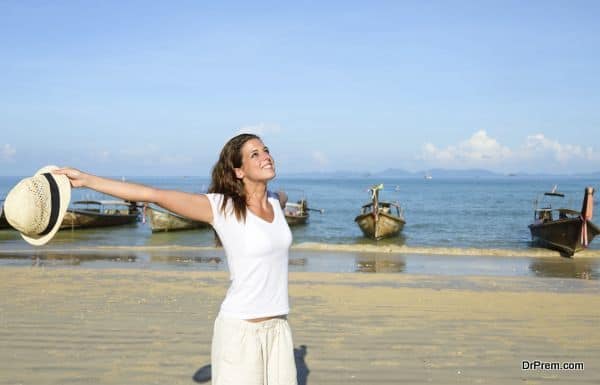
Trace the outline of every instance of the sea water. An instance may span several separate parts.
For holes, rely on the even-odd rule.
[[[506,176],[508,177],[440,178],[427,179],[421,178],[304,178],[278,177],[269,185],[272,191],[284,190],[288,193],[290,202],[305,198],[310,208],[323,211],[310,211],[309,223],[291,228],[295,244],[307,243],[355,245],[357,250],[366,245],[382,245],[415,247],[434,250],[442,248],[471,249],[529,250],[533,247],[527,225],[533,221],[534,201],[555,187],[566,196],[563,206],[580,211],[585,186],[591,186],[597,189],[600,184],[597,179],[570,177]],[[36,251],[87,249],[118,246],[122,247],[157,248],[177,246],[181,248],[214,246],[214,236],[211,230],[200,230],[166,233],[151,233],[149,225],[139,222],[133,225],[110,228],[60,231],[48,246]],[[403,208],[406,224],[400,236],[378,241],[365,238],[354,221],[362,205],[370,201],[369,187],[383,182],[384,187],[379,200],[398,202]],[[198,193],[206,191],[210,180],[202,177],[124,177],[129,181],[157,187]],[[13,230],[0,231],[0,250],[33,250]],[[360,271],[364,266],[354,258],[351,262],[321,263],[320,271]],[[107,197],[87,189],[74,189],[72,201],[80,199],[107,199]],[[12,186],[18,182],[19,177],[0,177],[0,198],[4,197]],[[590,252],[600,251],[600,238],[590,244]],[[215,266],[222,269],[222,256],[217,256]],[[595,263],[587,269],[596,277]],[[431,257],[419,256],[421,262]],[[302,269],[301,263],[292,269]]]

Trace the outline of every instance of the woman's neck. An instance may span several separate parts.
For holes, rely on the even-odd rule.
[[[246,194],[246,201],[248,206],[257,207],[267,207],[267,185],[264,183],[254,183],[250,184],[246,183],[244,187]]]

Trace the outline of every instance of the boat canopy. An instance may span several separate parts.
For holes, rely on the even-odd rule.
[[[553,196],[560,197],[564,198],[566,196],[562,193],[552,192],[545,192],[544,195],[547,196]]]
[[[108,205],[113,205],[113,206],[117,205],[130,206],[132,203],[124,201],[114,200],[83,200],[79,201],[76,201],[72,203],[75,204],[91,204],[107,206]]]

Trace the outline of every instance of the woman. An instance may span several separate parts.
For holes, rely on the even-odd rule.
[[[93,176],[72,168],[64,168],[54,172],[68,176],[73,187],[85,187],[130,201],[151,202],[173,212],[194,220],[211,223],[224,247],[230,272],[231,283],[214,325],[211,359],[212,363],[212,383],[217,385],[272,384],[297,385],[291,332],[286,318],[289,311],[288,296],[288,252],[293,238],[280,206],[285,203],[267,189],[268,182],[275,177],[275,163],[268,149],[257,135],[241,134],[229,140],[224,146],[212,171],[212,179],[208,194],[194,194],[170,190],[165,190]]]

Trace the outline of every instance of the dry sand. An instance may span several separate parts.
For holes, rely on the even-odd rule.
[[[596,384],[600,382],[600,286],[598,281],[577,281],[576,290],[566,280],[531,278],[436,277],[399,274],[353,274],[293,273],[290,277],[290,292],[293,310],[290,316],[296,346],[306,345],[302,384],[395,384],[399,383],[474,384]],[[227,287],[227,274],[222,272],[173,272],[165,271],[6,267],[0,270],[0,384],[193,384],[192,376],[197,369],[208,363],[213,322]],[[585,362],[584,371],[521,371],[522,360]]]

